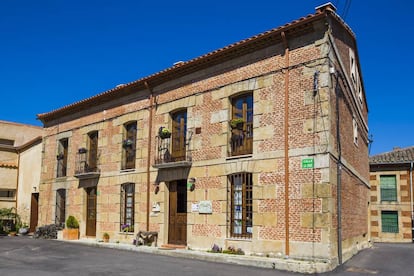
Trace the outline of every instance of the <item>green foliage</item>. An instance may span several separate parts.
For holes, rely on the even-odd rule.
[[[239,125],[244,123],[244,122],[243,118],[234,118],[236,119],[232,119],[230,122],[231,127],[234,128],[238,127]]]
[[[7,233],[11,231],[16,231],[16,225],[18,228],[21,224],[21,220],[20,217],[17,213],[16,208],[12,207],[13,208],[1,208],[0,211],[0,233],[2,232]]]
[[[79,224],[77,220],[74,216],[69,216],[66,221],[66,226],[64,227],[71,229],[75,229],[79,228]]]
[[[103,239],[109,239],[110,237],[108,233],[106,232],[104,233],[103,234]]]

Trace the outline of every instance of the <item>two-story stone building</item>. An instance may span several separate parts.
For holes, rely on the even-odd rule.
[[[192,249],[207,250],[214,244],[224,248],[231,246],[240,248],[248,254],[271,253],[306,259],[321,259],[336,265],[368,244],[368,206],[369,178],[367,140],[367,106],[362,81],[355,35],[338,15],[331,3],[317,8],[316,12],[287,24],[188,61],[182,62],[154,74],[58,109],[38,115],[45,127],[43,166],[40,189],[41,224],[62,223],[69,214],[81,221],[81,236],[101,238],[103,232],[109,232],[112,241],[131,242],[138,231],[158,231],[160,244],[182,245]]]
[[[414,147],[408,147],[406,148],[395,148],[391,151],[375,155],[370,157],[370,175],[371,193],[370,227],[372,240],[376,242],[413,242],[413,220],[414,216],[413,193],[412,193],[414,177],[413,178],[414,155]]]

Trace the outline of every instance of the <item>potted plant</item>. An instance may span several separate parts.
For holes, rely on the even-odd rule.
[[[230,121],[230,126],[234,129],[243,129],[243,126],[244,122],[243,118],[235,118]]]
[[[171,136],[171,131],[168,129],[164,127],[160,127],[159,132],[159,134],[158,132],[160,138],[163,139],[170,138]]]
[[[76,218],[75,217],[70,215],[66,220],[65,229],[63,229],[63,239],[68,240],[75,240],[79,239],[79,224]]]
[[[62,152],[58,154],[57,154],[56,158],[58,159],[56,160],[62,160],[64,157],[64,153]]]
[[[123,146],[124,148],[129,147],[131,147],[133,144],[133,140],[131,139],[126,139],[124,140],[123,141]]]
[[[103,234],[103,241],[107,243],[109,242],[110,237],[108,233],[106,232],[104,233]]]

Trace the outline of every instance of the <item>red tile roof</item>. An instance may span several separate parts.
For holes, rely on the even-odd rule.
[[[389,164],[397,164],[414,162],[414,146],[410,147],[404,148],[397,148],[392,151],[372,156],[369,159],[370,165]]]

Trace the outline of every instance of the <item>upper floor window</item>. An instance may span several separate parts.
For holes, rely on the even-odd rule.
[[[242,95],[235,97],[231,100],[232,106],[232,110],[230,124],[231,129],[230,150],[230,156],[235,156],[240,155],[251,154],[253,150],[253,97],[252,93],[247,93]]]
[[[134,217],[135,193],[135,184],[133,183],[126,183],[121,185],[121,204],[120,231],[123,232],[134,232]]]
[[[357,64],[354,51],[351,49],[349,49],[350,70],[351,80],[352,78],[352,83],[354,87],[356,94],[357,97],[361,106],[362,106],[363,101],[362,96],[362,88],[361,81]]]
[[[229,176],[229,181],[231,185],[231,192],[230,196],[231,200],[231,218],[230,233],[231,237],[236,237],[251,238],[253,225],[252,226],[253,218],[253,192],[252,173],[237,173]]]
[[[353,118],[353,140],[355,145],[358,145],[358,126],[357,122],[355,118]]]
[[[381,175],[380,178],[380,183],[381,201],[397,201],[397,186],[396,175]]]
[[[122,144],[123,152],[122,170],[129,169],[135,169],[136,150],[137,128],[137,122],[135,121],[131,122],[124,125],[124,139]]]
[[[88,170],[91,171],[95,171],[97,170],[98,156],[98,131],[93,131],[88,134],[88,164]]]
[[[57,164],[57,177],[63,177],[67,175],[67,169],[68,149],[68,142],[69,142],[68,138],[63,138],[58,141],[58,145]]]
[[[182,110],[171,114],[172,122],[172,126],[171,157],[173,162],[182,161],[186,159],[186,155],[187,133],[187,110]]]

